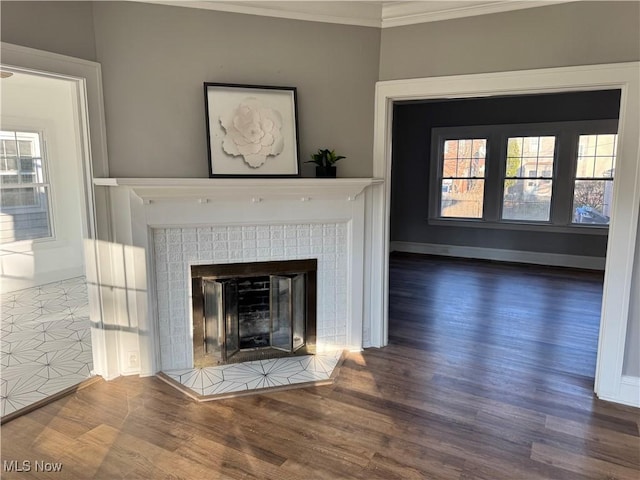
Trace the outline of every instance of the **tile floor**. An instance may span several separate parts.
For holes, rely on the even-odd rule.
[[[84,276],[34,288],[3,294],[0,299],[2,319],[0,327],[0,385],[0,416],[4,416],[81,382],[92,376],[92,353],[91,349],[87,289]],[[169,377],[201,396],[210,396],[329,380],[341,357],[343,351],[334,351],[305,356],[271,359],[197,369],[184,369],[163,372]]]
[[[87,289],[85,277],[78,277],[33,288],[4,294],[0,298],[1,317],[0,332],[0,377],[1,381],[0,402],[1,417],[81,382],[90,377],[93,370]]]
[[[320,381],[329,380],[342,355],[342,351],[337,351],[304,356],[271,359],[195,369],[189,369],[166,371],[162,372],[195,393],[204,396],[217,395],[291,385]]]

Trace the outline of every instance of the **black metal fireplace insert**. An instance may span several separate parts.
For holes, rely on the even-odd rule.
[[[194,366],[198,368],[223,364],[286,356],[314,354],[316,344],[316,305],[317,259],[191,266],[192,289]]]

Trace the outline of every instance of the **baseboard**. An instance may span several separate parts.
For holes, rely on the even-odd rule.
[[[390,246],[390,251],[425,254],[500,261],[552,266],[556,266],[605,271],[605,259],[601,257],[570,255],[525,251],[489,248],[422,243],[413,242],[391,241]]]
[[[640,377],[626,376],[622,375],[618,402],[627,405],[640,408]]]
[[[606,401],[626,405],[633,407],[640,408],[640,377],[628,376],[622,375],[617,395],[598,394],[598,399]]]
[[[4,294],[40,286],[73,278],[84,276],[85,273],[83,266],[48,272],[41,272],[37,274],[37,279],[31,278],[14,278],[2,276],[2,280],[0,283],[0,293]]]

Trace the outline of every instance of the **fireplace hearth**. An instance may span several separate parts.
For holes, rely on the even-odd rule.
[[[198,368],[224,364],[315,353],[316,341],[316,285],[317,259],[191,266],[191,276],[193,297],[193,340],[194,366]]]

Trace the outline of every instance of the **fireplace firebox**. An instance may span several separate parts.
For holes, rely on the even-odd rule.
[[[316,289],[317,259],[207,265],[191,266],[193,321],[193,339],[194,367],[200,367],[286,356],[314,354],[316,345]]]

